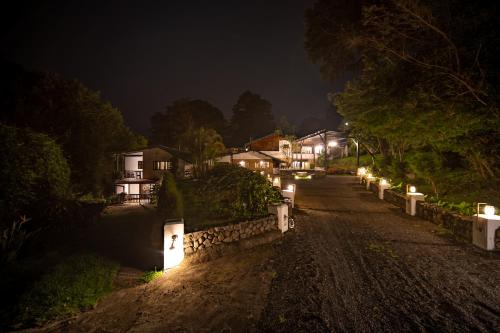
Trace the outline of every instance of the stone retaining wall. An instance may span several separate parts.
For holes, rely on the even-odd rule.
[[[434,223],[440,225],[449,230],[457,237],[468,242],[472,242],[472,233],[473,217],[463,216],[430,203],[422,202],[418,202],[416,207],[418,216]]]
[[[260,219],[248,221],[216,227],[209,228],[205,230],[184,234],[184,249],[185,255],[189,256],[193,254],[197,254],[201,252],[206,252],[230,243],[238,242],[247,238],[263,234],[267,232],[278,230],[276,217],[274,215],[270,215]]]
[[[457,237],[468,242],[472,242],[472,217],[463,216],[430,203],[418,201],[416,208],[416,215],[419,217],[441,226],[449,230]],[[406,204],[406,199],[405,195],[399,193],[391,190],[384,190],[384,200],[405,210]],[[370,190],[378,196],[378,184],[374,183],[370,183]]]

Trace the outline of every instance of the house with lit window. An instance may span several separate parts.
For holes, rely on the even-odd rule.
[[[282,161],[280,165],[280,169],[297,169],[306,170],[323,169],[328,158],[342,157],[347,156],[348,151],[347,146],[347,139],[344,133],[330,130],[321,130],[291,141],[278,133],[272,133],[263,137],[252,140],[245,144],[245,149],[262,153]]]
[[[328,159],[331,158],[339,158],[346,157],[348,154],[347,139],[344,133],[330,130],[321,130],[294,140],[293,146],[294,144],[291,167],[293,169],[324,169]]]
[[[162,175],[165,171],[169,171],[173,173],[178,177],[188,177],[191,175],[192,165],[189,161],[187,154],[178,150],[162,146],[157,146],[137,151],[127,152],[116,155],[116,170],[119,178],[115,180],[115,193],[119,194],[123,193],[127,201],[148,201],[154,185],[159,183]]]
[[[264,176],[269,177],[279,174],[279,169],[280,165],[283,161],[274,157],[258,151],[248,151],[234,153],[223,156],[216,159],[216,163],[224,163],[237,165],[251,170],[259,173]]]

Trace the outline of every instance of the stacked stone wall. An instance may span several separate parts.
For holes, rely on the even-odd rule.
[[[220,247],[269,232],[278,230],[276,217],[273,214],[260,219],[231,224],[224,226],[219,226],[213,227],[203,230],[185,234],[184,237],[184,251],[186,256],[202,252],[212,251],[218,247]]]

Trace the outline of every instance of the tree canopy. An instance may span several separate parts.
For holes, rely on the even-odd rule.
[[[208,171],[209,163],[214,163],[214,159],[225,151],[225,147],[221,136],[213,129],[210,128],[206,129],[202,127],[185,133],[182,138],[183,145],[190,154],[194,165],[194,171],[196,178],[204,174]]]
[[[171,105],[167,106],[165,113],[156,112],[151,118],[151,128],[152,134],[151,141],[156,144],[160,144],[171,147],[182,148],[182,138],[184,134],[202,127],[206,129],[210,128],[222,134],[225,133],[227,125],[223,113],[217,108],[208,102],[203,100],[197,99],[194,100],[185,98],[174,101]]]
[[[108,102],[103,101],[99,93],[91,90],[78,81],[65,79],[56,74],[25,71],[17,67],[9,66],[5,68],[5,75],[1,78],[5,89],[2,89],[4,108],[1,117],[2,122],[19,127],[25,127],[48,135],[52,138],[61,146],[71,168],[71,182],[75,193],[88,193],[99,194],[103,193],[112,181],[114,166],[112,153],[141,147],[146,145],[145,139],[139,135],[133,133],[124,123],[121,113]]]
[[[358,73],[346,86],[343,92],[336,94],[333,99],[339,113],[347,119],[355,135],[375,144],[371,148],[380,152],[389,160],[395,159],[404,164],[407,151],[418,152],[411,164],[429,167],[439,165],[452,155],[466,162],[467,169],[480,178],[499,177],[500,163],[500,139],[498,88],[500,76],[498,65],[500,34],[494,27],[498,22],[497,5],[481,2],[450,0],[437,2],[401,0],[369,1],[347,4],[341,1],[319,0],[306,14],[307,28],[305,45],[311,59],[320,65],[325,78],[334,80],[343,72],[356,68]],[[456,167],[465,166],[454,158]],[[436,156],[443,160],[436,161]]]
[[[232,137],[231,144],[235,146],[240,146],[249,141],[250,138],[255,138],[263,136],[273,132],[275,129],[275,123],[272,111],[272,104],[257,94],[250,91],[244,91],[239,97],[236,103],[232,108],[233,112],[231,120],[231,125]]]

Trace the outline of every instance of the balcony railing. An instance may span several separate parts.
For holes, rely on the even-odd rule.
[[[131,203],[150,203],[151,197],[151,195],[149,194],[125,194],[123,197],[124,202]]]
[[[131,179],[142,179],[143,177],[143,173],[144,172],[140,171],[125,170],[122,174],[122,178]]]

